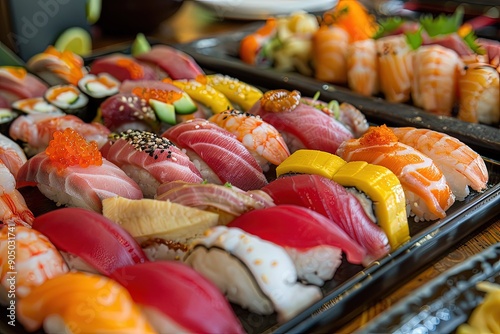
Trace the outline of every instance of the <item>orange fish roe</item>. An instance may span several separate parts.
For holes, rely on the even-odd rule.
[[[381,145],[388,144],[392,142],[397,142],[398,140],[396,136],[392,131],[392,130],[385,125],[383,125],[376,127],[370,127],[364,135],[359,140],[361,145],[366,146],[377,145]]]
[[[136,87],[132,91],[132,93],[147,101],[151,99],[158,100],[163,102],[172,104],[174,102],[178,100],[182,97],[182,93],[174,91],[151,88]]]
[[[140,79],[144,77],[144,71],[141,65],[132,60],[126,58],[122,58],[117,60],[117,65],[121,67],[126,68],[129,72],[131,76],[131,79]]]
[[[45,152],[53,163],[61,170],[65,169],[66,167],[78,165],[81,167],[88,167],[92,165],[98,166],[102,165],[102,156],[95,141],[88,142],[81,135],[71,128],[68,128],[63,131],[56,131]]]
[[[300,101],[301,95],[299,91],[295,90],[291,92],[282,88],[277,90],[271,90],[266,92],[261,99],[260,103],[262,108],[266,111],[271,112],[288,112],[292,111],[299,105]]]

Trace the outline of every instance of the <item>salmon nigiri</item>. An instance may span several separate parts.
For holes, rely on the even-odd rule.
[[[470,192],[469,187],[478,192],[486,189],[489,175],[483,158],[468,146],[457,139],[446,134],[431,130],[425,129],[419,129],[411,127],[390,128],[400,142],[413,147],[431,158],[443,173],[454,194],[458,200],[463,200]]]
[[[342,28],[334,26],[329,26],[323,25],[314,34],[312,38],[313,60],[315,71],[314,77],[319,80],[339,84],[343,84],[347,83],[347,47],[349,43],[349,34]]]
[[[378,127],[371,127],[360,139],[354,139],[344,142],[337,151],[338,155],[347,161],[364,161],[383,166],[391,170],[399,179],[403,188],[409,209],[411,214],[415,215],[415,220],[432,220],[446,217],[446,210],[454,203],[455,198],[443,174],[432,159],[410,146],[399,142],[395,134],[387,126],[383,125]]]
[[[376,44],[374,39],[366,39],[350,43],[347,49],[347,82],[350,89],[365,96],[375,95],[378,91],[379,87],[378,68]]]

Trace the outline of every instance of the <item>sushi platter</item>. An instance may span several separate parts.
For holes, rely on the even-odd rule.
[[[445,133],[458,139],[478,152],[485,164],[488,182],[480,192],[473,191],[447,208],[445,216],[439,219],[419,220],[412,217],[407,218],[408,238],[397,248],[366,266],[347,262],[351,254],[343,255],[333,278],[326,280],[319,289],[320,297],[292,317],[282,320],[279,312],[263,315],[252,312],[240,305],[231,302],[231,309],[247,334],[277,333],[334,332],[361,313],[364,306],[385,296],[401,285],[468,236],[479,231],[500,214],[500,163],[497,159],[500,151],[500,130],[484,125],[466,123],[453,118],[434,116],[410,105],[391,104],[380,99],[359,96],[346,89],[323,83],[292,73],[283,74],[270,70],[257,69],[244,64],[235,57],[235,45],[247,31],[240,31],[232,34],[214,37],[172,47],[191,56],[200,67],[193,70],[205,72],[208,76],[222,74],[253,85],[264,92],[276,94],[275,90],[299,91],[304,96],[313,96],[319,91],[323,99],[350,103],[361,111],[372,126],[413,127],[428,129]],[[25,187],[20,190],[35,218],[34,225],[55,224],[58,219],[35,219],[61,210],[62,209],[35,187]],[[105,49],[83,60],[86,66],[91,67],[101,60],[112,56],[122,63],[126,62],[121,56],[128,57],[133,53],[132,46],[128,44]],[[122,142],[140,136],[138,132],[130,131],[115,136],[105,131],[107,140],[101,148],[102,154],[108,154],[111,160],[113,146],[118,147]],[[164,145],[169,155],[181,154],[171,147],[169,142],[153,137],[140,137],[136,145],[146,145],[150,139]],[[81,138],[66,130],[50,143],[57,146],[57,140],[78,142]],[[20,170],[18,178],[24,182],[33,181],[30,174],[34,168],[28,166]],[[173,138],[193,130],[189,127],[177,133],[173,130],[184,122],[180,122],[165,131]],[[278,169],[271,168],[265,175],[264,184],[277,180]],[[96,117],[96,110],[89,116],[84,109],[79,116],[89,122]],[[0,329],[1,333],[14,333],[5,323],[4,315]],[[185,103],[177,105],[180,117],[190,106]],[[125,87],[124,83],[120,87],[143,95],[146,90],[137,91],[135,86]],[[482,255],[485,260],[494,252],[498,257],[498,247]],[[131,182],[124,191],[141,191],[138,184],[136,190]],[[214,248],[222,247],[224,237],[214,241]],[[240,188],[257,189],[256,185],[247,185],[242,181]],[[199,124],[196,128],[208,127],[205,122],[198,123],[196,119],[189,122]],[[193,252],[190,256],[195,267],[198,253]],[[193,173],[194,182],[201,183],[201,176]],[[113,160],[118,165],[122,157],[117,153]],[[175,98],[184,102],[182,94],[176,92]],[[152,46],[166,46],[152,40]],[[141,150],[148,152],[150,146],[141,146]],[[240,180],[231,181],[235,187]],[[28,331],[18,331],[16,326],[16,333],[23,333]],[[126,278],[117,275],[117,280]],[[130,104],[135,101],[123,100]],[[73,94],[65,94],[73,99]],[[166,123],[172,119],[165,117]],[[243,235],[236,238],[244,239]]]
[[[425,111],[409,104],[388,102],[380,97],[367,97],[356,93],[343,86],[326,83],[295,72],[283,72],[270,68],[248,65],[239,58],[240,41],[247,35],[261,27],[263,23],[253,23],[240,30],[201,39],[175,46],[188,53],[202,66],[215,72],[222,71],[226,74],[236,76],[247,82],[257,85],[263,85],[269,89],[299,89],[304,95],[313,96],[318,92],[323,99],[349,102],[358,108],[366,115],[367,119],[375,124],[391,124],[395,126],[412,126],[437,130],[447,133],[475,148],[479,152],[495,159],[500,149],[500,130],[496,127],[480,124],[464,122],[452,117],[436,115]]]

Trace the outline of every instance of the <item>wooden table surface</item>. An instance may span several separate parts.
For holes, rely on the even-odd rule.
[[[340,330],[340,333],[351,333],[365,324],[392,305],[406,296],[419,287],[425,284],[440,274],[463,261],[472,255],[480,252],[489,246],[500,241],[500,215],[492,219],[484,230],[474,236],[470,236],[468,240],[450,250],[448,254],[441,258],[411,280],[399,288],[387,297],[372,304],[366,305],[366,310],[346,326]],[[212,13],[194,2],[188,0],[178,13],[161,24],[156,31],[149,36],[166,43],[184,43],[241,28],[252,21],[238,21],[225,19],[223,14]],[[134,36],[101,36],[93,43],[96,49],[114,44],[131,40]]]

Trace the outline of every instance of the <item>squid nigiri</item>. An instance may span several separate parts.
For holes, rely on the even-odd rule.
[[[96,122],[90,123],[86,123],[76,116],[72,115],[48,114],[32,114],[20,116],[11,124],[9,131],[9,135],[12,139],[20,141],[24,143],[25,149],[27,156],[31,156],[46,149],[55,131],[63,131],[67,128],[71,128],[89,141],[96,141],[99,148],[107,142],[110,130],[103,125]]]
[[[400,142],[406,144],[416,149],[432,159],[437,166],[443,173],[451,189],[457,200],[464,200],[470,192],[469,188],[474,190],[480,192],[486,189],[489,175],[483,158],[468,146],[457,139],[446,134],[431,130],[408,127],[390,128]]]
[[[400,142],[390,129],[384,126],[372,127],[360,138],[344,142],[338,149],[337,154],[347,161],[364,161],[383,166],[389,169],[398,177],[404,190],[408,206],[416,220],[432,220],[446,217],[446,210],[455,202],[455,197],[446,181],[445,177],[441,171],[431,159],[412,147]]]
[[[161,136],[169,139],[179,147],[186,150],[188,155],[198,168],[204,179],[211,183],[222,184],[228,182],[237,187],[243,190],[259,189],[267,183],[266,178],[261,168],[254,157],[235,136],[228,131],[209,121],[204,119],[195,119],[175,125],[164,132]]]
[[[99,213],[81,208],[61,208],[61,209],[48,212],[36,217],[33,223],[33,229],[38,231],[47,237],[51,242],[61,253],[66,260],[71,269],[92,272],[108,276],[116,269],[125,266],[148,262],[147,258],[138,244],[124,229]]]
[[[246,232],[283,247],[288,253],[294,262],[299,279],[311,284],[322,286],[326,280],[332,279],[342,260],[342,252],[346,253],[348,262],[359,265],[366,257],[365,249],[355,241],[342,229],[328,218],[306,207],[290,204],[281,204],[276,206],[259,210],[250,211],[234,219],[226,226],[239,228]]]
[[[305,285],[297,281],[297,272],[292,260],[286,251],[281,247],[245,232],[239,228],[222,226],[216,226],[207,231],[205,236],[194,241],[192,248],[186,255],[183,261],[217,285],[219,289],[225,293],[228,300],[258,314],[270,314],[277,313],[279,322],[287,321],[321,298],[322,294],[318,286]]]
[[[43,327],[44,331],[50,333],[66,333],[69,327],[73,333],[109,333],[132,334],[140,333],[147,334],[156,333],[145,317],[134,302],[127,290],[114,280],[99,275],[76,272],[69,272],[55,277],[32,289],[30,293],[18,302],[18,315],[20,323],[29,331],[35,331]]]
[[[74,130],[68,128],[63,131],[56,131],[46,150],[30,158],[18,172],[17,181],[19,186],[36,185],[44,195],[60,205],[75,206],[101,212],[102,206],[101,201],[105,198],[116,196],[138,199],[143,197],[140,187],[117,166],[103,158],[95,141],[88,142]]]
[[[225,129],[234,134],[239,141],[248,149],[257,160],[264,171],[269,170],[269,164],[278,165],[291,154],[283,138],[276,128],[263,120],[260,116],[239,112],[235,110],[221,112],[212,116],[208,120],[215,123]]]
[[[145,131],[140,131],[128,130],[111,136],[109,141],[100,150],[104,158],[120,167],[128,175],[139,184],[145,197],[152,198],[157,194],[157,189],[160,184],[171,181],[181,180],[186,182],[201,183],[203,180],[200,173],[194,164],[185,153],[166,138],[157,136],[153,133]]]
[[[245,333],[241,324],[230,305],[221,292],[215,285],[190,267],[180,262],[168,261],[159,261],[122,267],[113,272],[111,277],[126,288],[151,324],[160,333],[198,333],[202,334],[225,333],[239,334]]]
[[[296,91],[290,92],[286,90],[273,90],[265,93],[261,100],[252,107],[248,112],[252,114],[258,115],[266,122],[274,126],[281,134],[284,138],[290,152],[292,153],[298,149],[303,148],[321,150],[326,152],[335,153],[339,145],[344,141],[353,138],[353,134],[342,124],[333,118],[312,106],[300,102],[300,92]]]
[[[69,270],[63,258],[59,252],[46,236],[39,232],[28,227],[20,226],[13,228],[5,225],[0,231],[0,282],[4,289],[9,291],[12,274],[15,280],[16,298],[22,298],[28,295],[33,288],[40,285],[46,281],[63,274],[67,273]],[[14,262],[8,255],[12,245],[15,245],[16,252]]]

